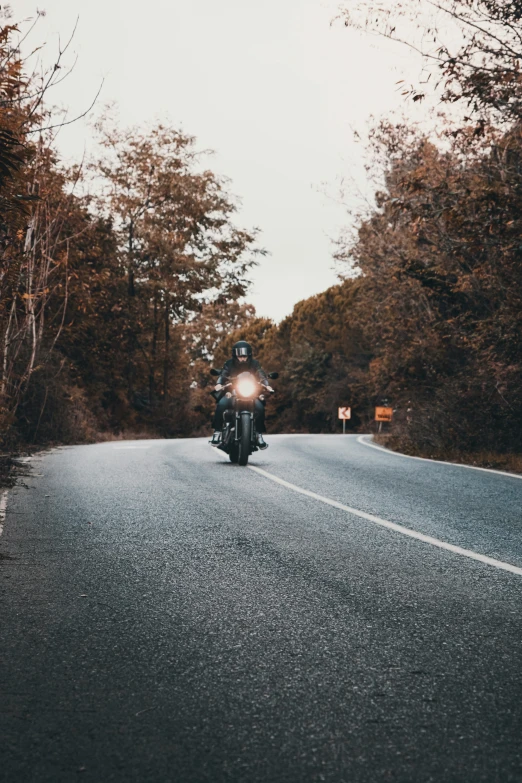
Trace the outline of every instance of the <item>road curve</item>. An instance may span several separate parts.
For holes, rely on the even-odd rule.
[[[10,491],[0,549],[0,780],[12,783],[110,783],[222,783],[373,783],[522,782],[522,576],[374,523],[373,518],[522,570],[522,481],[513,477],[404,458],[365,446],[352,436],[270,436],[270,450],[254,455],[250,463],[265,473],[234,466],[202,439],[120,442],[58,449],[34,459],[28,486]]]

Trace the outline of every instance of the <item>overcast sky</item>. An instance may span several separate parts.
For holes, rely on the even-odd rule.
[[[246,227],[257,226],[261,229],[261,244],[271,253],[254,272],[254,285],[250,297],[259,314],[278,320],[291,312],[293,304],[337,282],[332,260],[332,241],[349,218],[346,208],[334,199],[340,177],[345,178],[348,204],[355,204],[358,190],[368,192],[361,146],[352,141],[352,128],[364,133],[370,115],[379,116],[403,105],[396,82],[403,77],[417,82],[420,70],[419,59],[398,45],[365,37],[332,22],[338,3],[331,0],[163,0],[49,0],[18,0],[12,5],[17,20],[34,16],[37,8],[47,11],[31,37],[32,44],[46,43],[43,57],[51,59],[57,49],[58,35],[67,38],[78,16],[79,23],[72,47],[79,60],[73,74],[55,92],[52,100],[70,107],[70,117],[86,108],[104,78],[101,102],[117,101],[122,124],[166,118],[197,138],[199,147],[215,149],[211,167],[232,179],[231,190],[243,201],[238,221]],[[79,122],[61,132],[58,143],[65,158],[78,158],[93,148],[88,123]]]

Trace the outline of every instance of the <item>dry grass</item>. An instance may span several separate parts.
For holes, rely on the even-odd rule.
[[[11,488],[21,478],[27,475],[29,469],[28,465],[20,462],[18,456],[14,455],[0,454],[0,490]]]
[[[493,469],[522,474],[522,454],[507,453],[503,454],[486,451],[482,451],[473,453],[459,450],[439,450],[431,448],[424,449],[413,444],[408,440],[392,435],[374,435],[375,442],[392,450],[412,456],[422,457],[437,460]]]
[[[103,432],[97,432],[92,442],[106,442],[132,440],[141,440],[162,439],[156,431],[138,430],[130,429],[116,433],[112,433],[107,431]]]

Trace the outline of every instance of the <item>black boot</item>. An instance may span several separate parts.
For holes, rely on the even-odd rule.
[[[268,444],[265,442],[261,433],[257,433],[257,445],[259,449],[263,450],[267,448],[268,448]]]

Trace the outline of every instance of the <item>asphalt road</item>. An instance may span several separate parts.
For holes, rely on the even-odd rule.
[[[276,482],[263,474],[231,464],[202,440],[120,442],[60,449],[34,459],[28,487],[10,490],[0,549],[0,780],[12,783],[135,783],[293,783],[468,782],[503,783],[522,780],[522,576],[424,542]],[[405,458],[367,447],[351,436],[271,436],[269,451],[254,456],[250,463],[284,481],[352,509],[522,569],[522,479]]]

